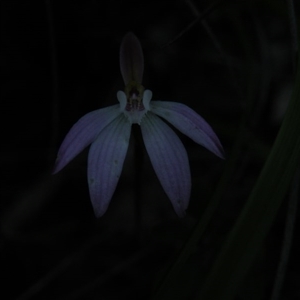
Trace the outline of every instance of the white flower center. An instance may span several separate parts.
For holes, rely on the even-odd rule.
[[[144,115],[151,109],[149,103],[152,97],[152,92],[149,90],[144,90],[142,86],[135,83],[131,83],[126,86],[125,90],[126,94],[122,91],[118,91],[117,96],[120,103],[120,109],[132,124],[140,124]]]

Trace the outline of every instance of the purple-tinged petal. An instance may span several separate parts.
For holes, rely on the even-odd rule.
[[[171,128],[158,117],[149,111],[144,117],[141,123],[141,128],[144,141],[147,151],[156,174],[161,183],[164,190],[171,201],[172,204],[176,213],[181,217],[185,216],[185,211],[188,206],[190,196],[191,184],[191,178],[188,158],[187,153],[181,141]]]
[[[144,67],[144,61],[142,49],[141,45],[139,41],[135,35],[131,32],[129,32],[123,38],[120,50],[120,65],[121,73],[126,86],[130,81],[134,81],[141,84],[143,75]]]
[[[88,158],[88,181],[91,200],[95,214],[98,217],[102,216],[106,211],[115,189],[122,171],[124,161],[127,151],[130,137],[131,125],[124,115],[122,114],[106,127],[101,132],[95,141],[91,145]]]
[[[120,114],[120,105],[113,105],[105,108],[93,111],[85,115],[76,122],[70,130],[63,141],[59,149],[53,173],[54,174],[58,172],[63,168],[77,155],[85,148],[92,143],[99,133]]]
[[[172,102],[164,101],[153,101],[150,103],[152,112],[165,119],[180,131],[189,137],[194,141],[199,144],[203,146],[219,157],[224,159],[224,151],[222,146],[217,136],[212,129],[208,123],[199,115],[193,110],[187,106],[181,103]]]

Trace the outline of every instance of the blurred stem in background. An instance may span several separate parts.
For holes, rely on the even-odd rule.
[[[280,260],[276,274],[276,276],[272,293],[271,300],[276,300],[280,299],[280,296],[285,277],[288,263],[289,259],[289,256],[292,244],[293,237],[297,211],[297,203],[299,200],[299,193],[300,173],[300,169],[298,168],[292,184],[289,200],[286,218],[286,222],[283,242]]]
[[[282,248],[281,255],[276,275],[273,289],[271,297],[271,300],[276,300],[280,299],[281,291],[283,286],[287,268],[289,260],[290,250],[291,250],[295,224],[297,212],[297,203],[299,200],[300,169],[299,167],[298,167],[292,183],[288,206],[287,210],[286,221],[283,243]],[[291,42],[292,54],[292,62],[294,74],[296,72],[297,60],[298,47],[297,32],[297,25],[294,4],[293,0],[287,0],[288,12],[290,23]]]

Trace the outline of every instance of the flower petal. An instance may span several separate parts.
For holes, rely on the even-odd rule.
[[[143,75],[144,67],[144,61],[142,49],[141,45],[139,41],[135,35],[131,32],[129,32],[123,38],[120,50],[120,65],[121,73],[126,86],[131,80],[137,82],[141,85]]]
[[[219,157],[224,159],[224,151],[222,146],[218,138],[208,123],[199,115],[193,110],[187,106],[181,103],[172,102],[164,101],[151,101],[151,111],[156,114],[165,119],[169,122],[180,131],[189,137],[197,143],[203,146],[212,152]]]
[[[93,111],[85,115],[76,122],[70,130],[66,136],[59,149],[53,173],[54,174],[58,172],[63,168],[77,155],[94,140],[101,130],[105,127],[117,117],[120,112],[120,105],[114,105],[109,107]]]
[[[181,217],[185,216],[185,211],[188,206],[190,196],[191,184],[191,177],[187,153],[181,141],[171,128],[159,118],[149,111],[144,117],[141,123],[141,128],[144,141],[147,151],[157,176],[161,183],[164,190],[170,199],[176,213]]]
[[[152,91],[147,89],[147,90],[144,91],[143,95],[143,99],[142,99],[145,110],[148,111],[150,108],[150,102],[152,98]]]
[[[131,127],[130,123],[122,113],[121,115],[105,128],[101,132],[95,141],[91,145],[88,158],[88,181],[91,200],[94,210],[96,216],[99,217],[105,213],[114,192],[120,176],[127,151],[130,137]]]

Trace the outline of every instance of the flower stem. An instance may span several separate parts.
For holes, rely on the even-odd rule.
[[[142,212],[141,205],[142,193],[141,189],[142,183],[142,179],[143,157],[143,153],[142,140],[141,133],[138,127],[134,124],[133,123],[132,130],[134,138],[134,187],[135,185],[134,194],[135,216],[135,233],[138,240],[142,240],[142,225],[141,210]]]

